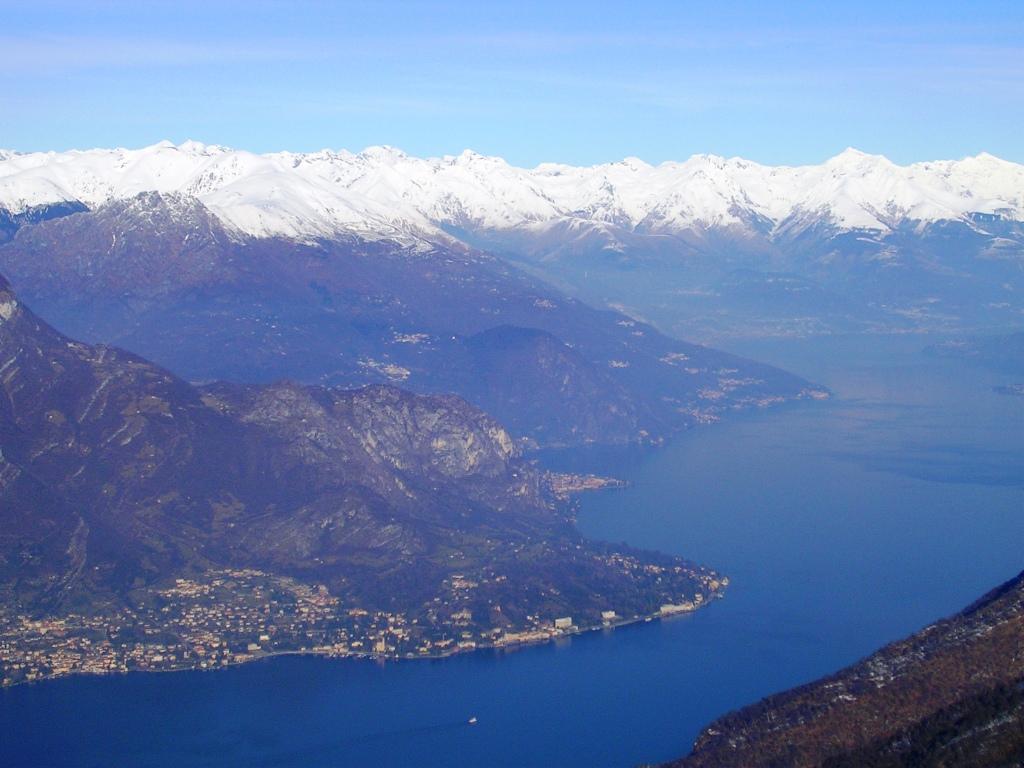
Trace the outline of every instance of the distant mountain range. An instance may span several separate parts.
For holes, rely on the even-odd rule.
[[[1024,220],[1024,167],[986,154],[958,161],[926,162],[901,168],[884,158],[849,149],[819,166],[771,167],[736,158],[697,155],[688,160],[652,166],[634,158],[605,165],[578,167],[547,163],[530,170],[513,167],[500,158],[471,153],[421,160],[390,147],[372,147],[360,153],[336,152],[257,154],[189,141],[176,146],[167,141],[139,150],[120,149],[24,154],[0,151],[0,205],[14,215],[56,204],[94,206],[150,191],[181,194],[201,200],[227,227],[248,235],[319,239],[345,233],[437,239],[455,227],[475,233],[523,229],[537,232],[566,225],[603,229],[611,242],[616,231],[648,235],[674,235],[731,228],[748,236],[795,239],[825,223],[838,230],[894,231],[908,222],[960,221],[977,227],[976,216]]]
[[[817,166],[771,167],[740,159],[701,155],[653,166],[636,159],[584,168],[548,163],[529,170],[470,152],[448,158],[418,159],[388,147],[374,147],[357,154],[342,152],[256,154],[194,142],[162,143],[144,149],[22,154],[0,151],[0,232],[9,237],[25,224],[154,192],[199,201],[230,239],[287,238],[307,245],[342,238],[389,241],[413,250],[480,248],[510,259],[588,300],[623,305],[678,335],[712,339],[737,334],[800,334],[858,330],[881,331],[1014,325],[1022,321],[1024,230],[1024,166],[988,155],[904,166],[850,149]]]
[[[989,593],[957,615],[938,622],[829,677],[771,697],[715,721],[701,732],[691,756],[671,764],[671,768],[900,768],[912,766],[954,768],[1010,768],[1024,764],[1024,572]]]

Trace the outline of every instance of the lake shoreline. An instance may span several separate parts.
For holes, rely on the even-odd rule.
[[[385,654],[370,652],[341,652],[326,648],[271,651],[249,654],[249,658],[236,658],[214,666],[182,665],[157,668],[140,668],[99,671],[76,670],[14,682],[0,687],[0,696],[5,691],[72,678],[102,678],[126,676],[136,674],[167,674],[187,672],[211,673],[284,657],[307,657],[342,660],[367,660],[384,663],[427,661],[439,661],[486,651],[497,652],[510,652],[555,643],[561,640],[598,631],[604,631],[690,616],[724,598],[724,589],[709,594],[707,599],[689,609],[674,605],[671,611],[660,610],[654,613],[588,626],[554,630],[541,636],[540,632],[534,637],[501,643],[477,644],[473,647],[455,647],[449,650],[424,654]],[[728,576],[723,579],[723,587],[728,586]]]
[[[992,392],[1004,380],[993,373],[923,356],[918,339],[869,339],[794,344],[771,349],[771,359],[826,385],[835,395],[824,403],[794,403],[723,419],[711,429],[687,429],[662,448],[595,449],[538,456],[547,470],[617,478],[628,485],[608,493],[582,493],[574,501],[581,536],[674,554],[728,573],[731,583],[714,609],[646,626],[642,619],[619,623],[621,631],[595,632],[589,627],[540,643],[432,655],[437,664],[325,663],[310,658],[242,665],[225,675],[119,674],[99,682],[78,673],[52,685],[20,685],[0,691],[0,763],[85,768],[110,763],[165,768],[269,763],[287,768],[355,766],[450,768],[661,764],[688,752],[701,729],[718,717],[771,694],[826,676],[966,605],[984,591],[1020,572],[1022,436],[1006,425],[1021,423],[1021,400]],[[437,722],[464,725],[470,714],[480,719],[476,728],[436,727]],[[327,657],[306,651],[276,655]]]

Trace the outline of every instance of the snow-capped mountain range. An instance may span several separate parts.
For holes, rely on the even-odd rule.
[[[535,231],[561,226],[654,235],[727,228],[768,236],[826,224],[835,229],[885,231],[905,223],[965,220],[977,213],[1024,221],[1024,166],[985,153],[960,160],[897,165],[883,157],[848,149],[818,166],[765,166],[747,160],[704,155],[653,166],[634,158],[588,168],[546,163],[531,169],[516,168],[502,159],[466,151],[457,156],[421,159],[389,147],[372,147],[356,154],[346,151],[259,154],[191,141],[176,145],[166,141],[137,150],[117,149],[37,153],[0,152],[0,208],[14,215],[59,203],[79,203],[91,208],[147,192],[173,193],[198,199],[234,232],[258,237],[277,236],[309,240],[346,233],[400,239],[452,239],[453,233]]]

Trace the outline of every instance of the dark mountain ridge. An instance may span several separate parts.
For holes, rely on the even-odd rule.
[[[1015,766],[1024,764],[1024,576],[1022,572],[957,614],[932,625],[827,678],[773,696],[715,721],[701,733],[690,756],[671,764],[680,768],[768,767],[853,766]]]
[[[422,392],[454,392],[500,416],[516,436],[546,445],[651,440],[728,411],[807,395],[812,389],[805,381],[768,366],[665,337],[648,325],[612,311],[597,310],[557,292],[498,259],[461,246],[409,245],[349,237],[303,242],[281,238],[253,238],[228,229],[195,198],[147,193],[97,208],[22,226],[0,250],[0,263],[18,289],[45,317],[72,336],[127,347],[191,380],[224,379],[261,384],[284,377],[317,384],[350,386],[389,381]]]

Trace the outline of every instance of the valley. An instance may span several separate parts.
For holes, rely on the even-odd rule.
[[[1021,1],[891,3],[469,2],[465,0],[92,2],[51,0],[4,5],[0,73],[0,768],[1024,768],[1024,30]]]
[[[826,676],[962,608],[1021,570],[1020,432],[1006,427],[1021,420],[1020,400],[995,394],[999,373],[922,353],[929,340],[902,338],[755,342],[735,350],[802,373],[830,388],[833,398],[750,413],[682,433],[662,448],[599,446],[541,454],[544,471],[618,478],[627,486],[581,494],[575,518],[584,540],[622,542],[702,562],[730,578],[724,597],[695,612],[608,630],[558,636],[551,642],[457,653],[442,660],[409,662],[307,654],[272,655],[201,671],[81,675],[0,689],[0,757],[13,766],[41,760],[82,767],[113,759],[161,768],[185,764],[213,766],[225,759],[307,768],[341,764],[423,765],[441,768],[617,765],[658,764],[685,756],[711,721],[767,696]],[[256,625],[239,640],[259,642]],[[471,714],[480,719],[472,729],[464,725]]]
[[[632,161],[587,169],[543,167],[527,172],[478,155],[421,162],[394,150],[259,156],[204,144],[164,144],[147,149],[0,157],[0,267],[13,281],[0,284],[0,495],[0,677],[11,694],[103,675],[113,687],[136,685],[134,672],[171,671],[244,682],[336,658],[343,678],[363,660],[438,659],[477,666],[526,646],[633,649],[631,659],[599,666],[609,689],[547,715],[580,732],[562,765],[593,764],[594,755],[636,761],[635,737],[618,750],[607,740],[627,721],[658,761],[682,754],[699,726],[728,709],[830,671],[953,607],[931,568],[955,560],[972,585],[1006,569],[1021,522],[1013,510],[1020,474],[1008,419],[1017,418],[1016,372],[1005,365],[1017,337],[984,332],[1019,322],[1019,166],[989,157],[903,167],[850,150],[818,167],[774,168],[708,156],[656,167]],[[1014,702],[1011,680],[906,717],[923,739],[954,718]],[[482,752],[438,749],[439,764],[478,764]],[[957,521],[978,502],[992,514],[968,536]],[[664,692],[623,714],[637,681]],[[411,736],[393,739],[395,764],[419,749]],[[713,733],[690,759],[720,760]],[[995,554],[987,570],[956,559],[984,550]],[[110,744],[80,737],[73,752],[108,751]],[[29,733],[46,734],[31,704],[24,712]],[[529,764],[537,753],[512,750],[507,765]],[[826,346],[793,357],[793,339]],[[554,672],[542,664],[534,683],[545,689]],[[920,563],[905,555],[911,542],[929,553]],[[324,710],[359,719],[333,698]],[[854,761],[874,744],[848,742]],[[722,341],[733,353],[680,338]],[[186,748],[210,733],[178,734]],[[935,443],[936,420],[954,444]],[[681,705],[679,686],[702,694]]]

